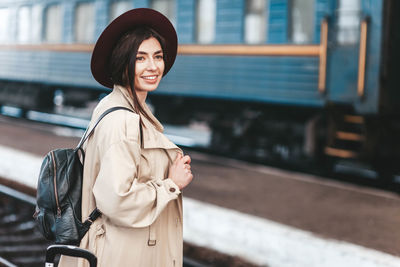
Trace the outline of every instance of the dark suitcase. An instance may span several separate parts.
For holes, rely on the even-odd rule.
[[[97,259],[95,255],[88,251],[75,246],[67,245],[52,245],[47,248],[46,253],[46,260],[45,267],[54,267],[54,259],[56,255],[63,255],[77,257],[83,258],[89,261],[90,267],[96,267],[97,265]]]

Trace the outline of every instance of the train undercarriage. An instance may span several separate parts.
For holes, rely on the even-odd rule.
[[[391,183],[395,174],[399,174],[400,144],[397,139],[400,134],[400,121],[397,116],[359,115],[349,106],[344,105],[330,104],[324,107],[312,107],[283,105],[236,101],[223,99],[195,98],[155,94],[151,94],[148,99],[154,110],[156,117],[164,124],[186,126],[197,124],[205,125],[211,132],[211,140],[207,148],[202,148],[217,154],[278,167],[315,173],[335,172],[338,163],[368,168],[374,171],[382,183]],[[108,92],[100,90],[85,90],[85,88],[71,88],[39,84],[0,81],[0,105],[19,107],[22,111],[33,110],[48,112],[55,112],[58,106],[62,105],[80,108],[97,101]]]
[[[369,114],[361,115],[356,113],[351,106],[333,104],[329,104],[322,108],[277,105],[261,103],[221,100],[180,98],[172,97],[168,100],[161,96],[151,98],[152,103],[156,106],[157,115],[164,123],[181,124],[188,124],[199,121],[208,125],[212,132],[212,139],[208,149],[217,154],[228,155],[232,157],[289,169],[320,173],[328,173],[337,171],[338,164],[367,169],[376,173],[374,178],[385,184],[391,183],[400,170],[400,143],[397,138],[400,134],[400,120],[398,116]]]

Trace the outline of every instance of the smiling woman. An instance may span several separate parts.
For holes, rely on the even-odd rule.
[[[174,63],[177,51],[177,37],[173,26],[165,16],[155,10],[142,8],[128,11],[114,20],[101,34],[93,50],[91,65],[92,74],[99,83],[114,90],[102,99],[93,112],[90,128],[106,110],[118,106],[134,112],[120,110],[112,113],[105,117],[88,140],[85,152],[84,172],[82,196],[82,218],[86,218],[94,208],[98,208],[102,214],[93,224],[80,243],[80,247],[91,251],[98,257],[98,266],[182,266],[183,256],[182,196],[180,191],[187,186],[193,178],[190,165],[191,159],[163,135],[163,127],[150,111],[145,102],[148,93],[157,89],[162,78],[170,69]],[[60,266],[77,266],[76,259],[62,257]]]

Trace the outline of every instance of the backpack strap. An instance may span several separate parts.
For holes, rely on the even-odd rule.
[[[96,207],[90,214],[88,217],[83,223],[88,229],[94,221],[102,215],[101,211]]]
[[[81,147],[88,138],[93,134],[94,130],[101,120],[108,114],[114,111],[119,110],[126,110],[135,113],[134,111],[128,108],[120,106],[116,106],[106,110],[105,112],[101,114],[101,115],[98,119],[95,124],[89,132],[88,134],[89,126],[88,127],[85,132],[78,145],[75,149],[76,150],[81,150]],[[142,142],[142,132],[141,123],[140,126],[140,130],[141,134],[140,139],[141,137],[141,144]]]
[[[109,109],[108,109],[103,113],[101,115],[98,119],[95,124],[92,128],[88,134],[89,126],[86,130],[78,145],[75,149],[75,151],[80,150],[82,154],[83,162],[84,160],[85,154],[82,148],[82,146],[87,139],[94,133],[94,130],[101,120],[108,114],[114,111],[119,110],[126,110],[135,113],[134,111],[128,108],[120,106],[116,106],[118,107],[113,107]],[[90,214],[86,220],[83,223],[88,229],[94,221],[102,215],[101,211],[96,207]],[[141,146],[143,146],[143,142],[142,135],[143,137],[141,121],[140,123],[139,121],[140,133],[140,138]]]

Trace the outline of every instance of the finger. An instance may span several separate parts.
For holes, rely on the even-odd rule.
[[[181,159],[185,162],[183,163],[190,164],[191,163],[191,159],[190,156],[186,155]]]
[[[174,163],[177,163],[180,159],[181,161],[182,155],[181,153],[177,153]]]

